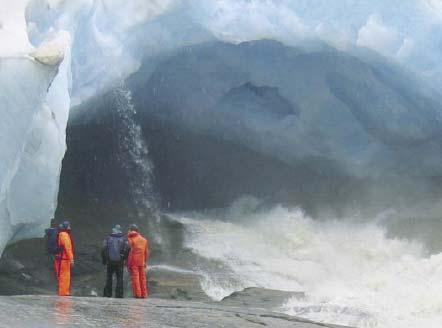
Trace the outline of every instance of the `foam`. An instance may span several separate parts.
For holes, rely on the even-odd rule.
[[[423,245],[413,241],[386,238],[385,229],[375,224],[376,218],[369,219],[363,223],[354,223],[350,220],[317,221],[304,215],[300,210],[277,207],[270,210],[246,214],[237,212],[240,218],[231,213],[223,219],[195,214],[177,217],[186,227],[186,246],[196,253],[206,258],[222,263],[234,273],[234,277],[229,273],[222,279],[222,273],[202,285],[208,295],[218,300],[232,292],[232,285],[227,283],[229,279],[237,282],[237,290],[247,287],[258,287],[288,291],[305,291],[305,299],[294,298],[287,301],[280,310],[289,314],[329,323],[350,325],[358,327],[437,327],[442,319],[442,254],[429,256]]]

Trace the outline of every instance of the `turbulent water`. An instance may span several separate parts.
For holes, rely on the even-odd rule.
[[[251,210],[250,201],[240,201],[223,214],[186,214],[174,216],[186,226],[186,246],[201,256],[222,263],[217,273],[208,275],[204,268],[200,268],[203,274],[202,285],[207,294],[216,299],[222,299],[233,291],[248,287],[259,287],[289,291],[304,291],[307,297],[288,299],[278,310],[286,313],[324,322],[361,327],[439,327],[442,317],[442,255],[430,255],[421,244],[413,241],[387,238],[385,228],[376,224],[380,218],[372,218],[364,223],[355,223],[353,218],[319,221],[307,216],[299,209],[289,209],[279,206],[266,210]]]

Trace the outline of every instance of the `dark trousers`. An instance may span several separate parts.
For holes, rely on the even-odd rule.
[[[104,290],[104,297],[112,297],[112,293],[113,275],[115,272],[117,280],[115,293],[115,297],[119,298],[123,298],[124,293],[123,284],[123,280],[124,264],[122,263],[112,263],[112,262],[107,264],[107,271],[106,284]]]

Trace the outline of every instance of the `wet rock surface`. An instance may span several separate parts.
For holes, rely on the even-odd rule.
[[[149,288],[150,294],[155,296],[157,298],[190,301],[195,301],[209,303],[213,301],[204,292],[201,287],[199,275],[183,272],[175,272],[160,268],[154,267],[149,270]]]
[[[272,290],[260,288],[246,288],[244,290],[232,293],[232,294],[224,298],[220,303],[225,306],[245,307],[260,308],[270,310],[272,310],[279,307],[286,302],[289,298],[302,298],[306,295],[302,292],[288,292],[276,290]]]
[[[68,327],[133,327],[137,326],[160,327],[239,327],[243,328],[254,327],[270,327],[281,328],[286,327],[305,328],[328,327],[339,327],[339,326],[320,324],[281,314],[269,312],[257,309],[247,309],[199,303],[156,299],[152,298],[147,300],[91,298],[77,298],[73,297],[63,298],[52,296],[15,296],[11,297],[0,297],[0,327],[30,327],[34,328],[63,326]]]

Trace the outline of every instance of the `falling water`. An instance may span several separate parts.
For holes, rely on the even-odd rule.
[[[116,106],[116,112],[118,124],[119,161],[126,172],[130,186],[131,196],[135,205],[137,214],[139,218],[156,213],[157,207],[156,195],[153,189],[153,165],[149,157],[149,151],[148,146],[143,137],[142,129],[136,118],[137,113],[132,100],[132,93],[125,83],[121,82],[119,86],[114,89],[114,95]]]

